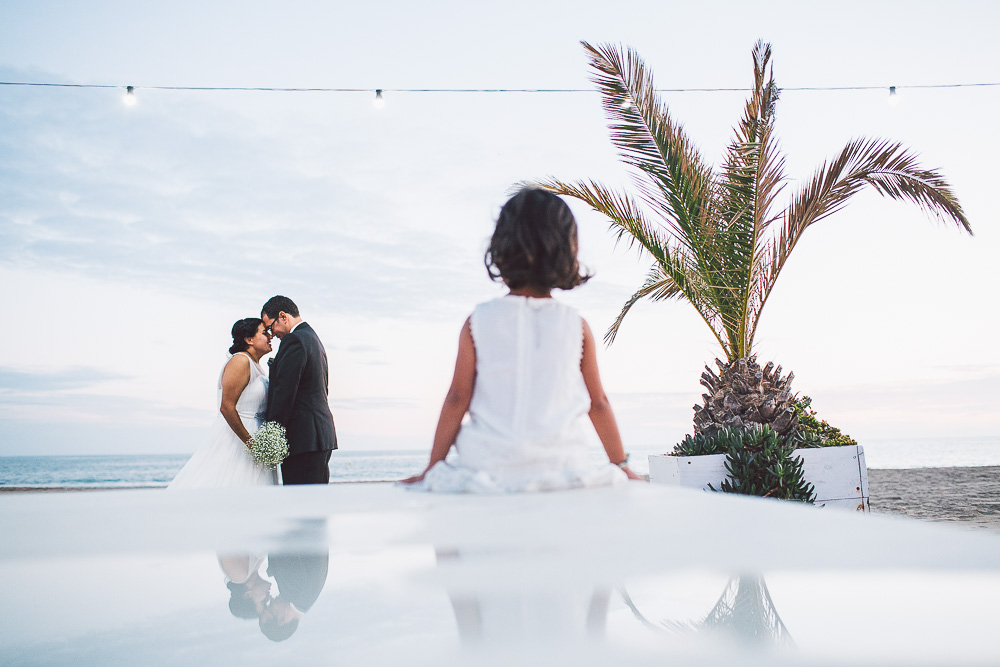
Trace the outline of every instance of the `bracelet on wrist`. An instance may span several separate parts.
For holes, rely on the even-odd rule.
[[[613,464],[620,468],[624,468],[627,467],[630,458],[630,454],[626,452],[624,461],[619,462]]]

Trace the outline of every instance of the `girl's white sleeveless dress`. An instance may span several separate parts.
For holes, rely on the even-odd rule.
[[[589,419],[590,399],[582,374],[583,324],[576,310],[551,298],[533,298],[509,295],[477,306],[469,319],[476,353],[476,378],[467,421],[463,423],[454,446],[458,453],[435,465],[415,488],[443,492],[500,493],[542,491],[616,484],[628,480],[623,471],[611,463],[595,464],[592,457],[593,445],[599,442]]]
[[[208,442],[197,451],[168,485],[168,489],[269,486],[278,484],[277,472],[259,466],[249,454],[244,443],[237,437],[221,413],[217,413]],[[263,422],[267,398],[267,378],[260,366],[247,353],[241,352],[250,362],[250,380],[237,401],[236,408],[244,426],[252,435]],[[220,373],[217,389],[217,407],[221,407],[222,391],[222,371]]]

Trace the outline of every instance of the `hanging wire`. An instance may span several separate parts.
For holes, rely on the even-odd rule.
[[[356,88],[336,88],[322,87],[304,88],[282,87],[187,86],[130,86],[135,90],[208,91],[298,92],[369,93],[375,90],[380,90],[384,93],[592,93],[594,89],[556,88]],[[13,81],[0,81],[0,85],[11,86],[121,89],[127,86],[107,84],[80,84]],[[869,85],[867,86],[823,86],[783,87],[781,91],[842,91],[865,90],[885,90],[891,87],[883,85]],[[990,87],[1000,86],[1000,82],[981,83],[921,84],[902,86],[890,86],[898,90],[907,89],[932,89]],[[656,92],[670,92],[674,93],[689,92],[748,92],[750,88],[735,88],[717,87],[715,88],[657,88]]]

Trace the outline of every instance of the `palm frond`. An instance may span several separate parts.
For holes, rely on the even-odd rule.
[[[722,167],[722,177],[719,183],[724,206],[724,218],[745,222],[741,227],[748,232],[752,228],[758,235],[772,218],[768,214],[769,209],[781,188],[784,178],[784,161],[772,139],[776,105],[781,93],[773,78],[773,67],[768,71],[771,55],[770,45],[758,40],[753,51],[754,86],[746,104],[743,117],[737,127]]]
[[[871,185],[881,194],[897,200],[910,200],[924,211],[943,221],[950,220],[971,234],[971,226],[950,186],[937,170],[923,168],[918,164],[917,156],[897,142],[862,138],[848,143],[832,163],[824,163],[817,171],[813,178],[799,193],[788,208],[786,224],[789,230],[801,232],[810,225],[843,208],[851,197],[865,185]]]
[[[659,264],[654,264],[644,284],[627,300],[618,316],[604,335],[605,344],[609,345],[613,342],[626,315],[630,310],[640,299],[648,297],[655,301],[665,300],[676,297],[682,294],[678,285],[668,276],[664,274]]]
[[[735,135],[729,146],[723,163],[720,181],[724,217],[732,221],[729,226],[748,230],[756,219],[758,175],[762,168],[764,150],[773,128],[775,105],[779,92],[775,85],[772,71],[769,81],[767,69],[771,55],[770,46],[758,40],[753,50],[754,87],[746,102],[743,117],[735,129]]]
[[[630,49],[619,50],[610,45],[593,46],[586,42],[581,42],[590,57],[593,74],[592,79],[602,96],[602,104],[609,123],[611,138],[624,162],[648,178],[649,183],[640,188],[644,201],[661,216],[674,236],[686,245],[694,244],[701,210],[711,196],[711,170],[704,162],[680,124],[674,122],[667,107],[656,93],[653,78],[636,52]]]
[[[753,69],[754,87],[746,102],[743,117],[736,127],[715,185],[720,217],[719,232],[715,237],[707,270],[718,275],[718,297],[724,325],[731,344],[739,356],[745,356],[750,346],[747,315],[751,303],[756,300],[750,288],[754,284],[755,271],[760,265],[759,249],[767,228],[775,218],[770,212],[773,203],[784,187],[784,160],[772,138],[776,104],[780,94],[773,77],[773,68],[769,68],[771,53],[770,46],[759,40],[753,48]]]
[[[865,139],[850,142],[834,160],[824,164],[783,210],[773,211],[786,186],[784,159],[774,134],[776,105],[781,93],[774,80],[770,46],[759,40],[753,50],[753,88],[718,171],[714,173],[656,92],[652,75],[634,50],[582,42],[590,62],[592,79],[601,95],[612,141],[634,180],[636,196],[621,194],[592,181],[568,183],[553,179],[537,182],[536,186],[583,201],[607,217],[618,240],[648,252],[656,261],[644,285],[627,301],[604,338],[612,343],[623,321],[638,300],[681,298],[690,302],[712,330],[730,361],[750,355],[760,315],[787,259],[807,227],[841,209],[865,185],[892,199],[909,201],[941,220],[951,222],[971,233],[969,222],[948,183],[937,170],[921,168],[915,156],[897,143]]]
[[[627,300],[621,311],[604,336],[605,343],[609,345],[614,341],[626,315],[641,298],[649,298],[655,301],[683,298],[692,304],[712,330],[721,346],[726,350],[725,331],[720,325],[720,320],[713,297],[703,280],[701,275],[690,266],[688,260],[681,256],[673,256],[668,263],[657,263],[652,266],[643,286]]]
[[[598,183],[591,181],[581,181],[574,183],[568,183],[552,178],[548,178],[524,183],[529,186],[544,189],[558,195],[573,197],[587,204],[596,211],[608,218],[619,242],[625,240],[631,248],[638,244],[653,256],[657,262],[665,261],[668,255],[668,240],[648,220],[637,202],[627,195],[615,192]]]
[[[785,212],[781,230],[774,243],[762,257],[764,293],[756,309],[756,320],[782,268],[806,229],[844,207],[853,196],[866,186],[871,186],[878,193],[896,200],[909,201],[940,221],[950,221],[971,234],[971,226],[961,206],[944,177],[937,170],[921,168],[915,155],[897,142],[862,138],[848,143],[833,161],[822,165],[811,180],[797,194]]]

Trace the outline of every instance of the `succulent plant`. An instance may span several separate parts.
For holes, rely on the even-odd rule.
[[[792,449],[778,433],[766,426],[753,426],[741,432],[741,438],[738,446],[729,449],[725,465],[728,475],[718,489],[723,492],[803,501],[807,503],[816,502],[815,486],[805,480],[802,469],[803,463],[801,456],[792,457]]]
[[[817,440],[815,434],[807,434],[804,441],[817,444],[800,445],[799,440],[792,436],[782,436],[768,426],[755,424],[745,428],[733,428],[719,427],[714,433],[689,435],[675,446],[673,455],[690,456],[713,454],[726,454],[727,477],[718,490],[709,484],[711,489],[724,492],[796,500],[813,503],[816,499],[814,486],[804,479],[801,457],[792,457],[793,450],[801,446],[822,446],[822,440]]]

